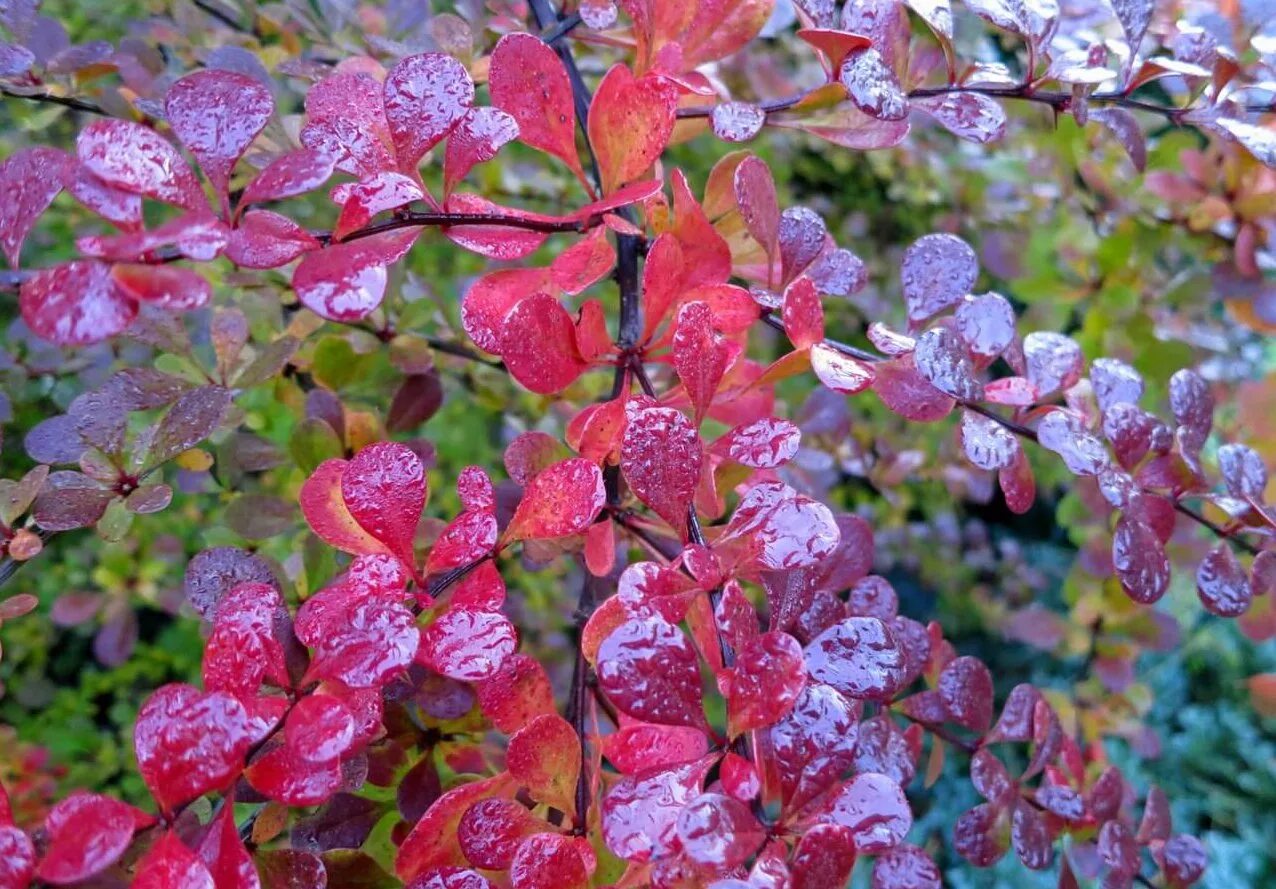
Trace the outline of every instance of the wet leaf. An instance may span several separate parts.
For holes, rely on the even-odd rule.
[[[178,80],[170,87],[165,99],[165,112],[169,123],[181,144],[193,154],[216,192],[224,197],[228,194],[231,174],[236,163],[274,114],[274,103],[269,90],[249,76],[226,70],[207,69],[194,72]]]
[[[401,169],[409,173],[415,170],[421,158],[450,132],[474,104],[474,86],[465,68],[456,60],[442,53],[424,53],[402,58],[388,74],[384,83],[385,115]]]
[[[499,340],[499,351],[513,377],[526,388],[539,394],[551,394],[562,390],[575,381],[588,366],[577,350],[575,328],[570,315],[557,299],[545,293],[536,293],[518,301],[504,317]]]
[[[533,34],[506,34],[498,43],[491,56],[489,82],[493,105],[508,113],[516,122],[520,141],[563,160],[582,183],[587,181],[576,150],[572,90],[566,71],[556,52]]]
[[[525,488],[523,497],[504,535],[506,541],[563,537],[582,532],[591,524],[606,500],[601,471],[592,462],[579,458],[573,458],[551,466],[536,475]]]
[[[18,268],[22,244],[35,223],[60,192],[71,168],[71,159],[63,152],[53,148],[33,147],[17,151],[0,163],[0,245],[11,267]]]
[[[597,157],[605,193],[610,193],[642,175],[664,151],[672,132],[678,93],[673,84],[663,78],[652,76],[637,77],[622,63],[609,70],[598,85],[588,119],[588,135]]]
[[[912,812],[900,786],[890,778],[884,775],[868,772],[858,774],[838,791],[826,806],[821,816],[822,820],[848,828],[851,832],[856,850],[863,854],[873,854],[886,851],[901,843],[912,826]]]
[[[1219,543],[1207,554],[1198,567],[1196,577],[1198,595],[1208,611],[1221,617],[1237,617],[1246,612],[1252,601],[1253,593],[1248,575],[1228,543],[1224,541]]]
[[[617,708],[638,719],[659,724],[704,727],[705,719],[701,706],[702,694],[698,657],[685,633],[659,616],[626,621],[607,636],[598,650],[597,667],[599,686]]]
[[[37,335],[62,345],[88,345],[108,338],[124,330],[133,322],[138,310],[137,303],[122,291],[110,273],[110,265],[90,260],[78,260],[68,263],[39,270],[22,282],[19,303],[24,321]]]
[[[915,241],[905,251],[901,267],[901,283],[910,321],[915,325],[946,309],[956,305],[972,288],[979,273],[975,253],[965,241],[956,236],[948,234],[929,234]]]
[[[87,170],[105,183],[132,193],[192,210],[207,210],[207,201],[193,173],[173,146],[154,131],[134,122],[112,119],[99,119],[92,122],[82,129],[77,139],[77,156]]]
[[[506,763],[511,776],[520,783],[537,802],[549,805],[567,814],[575,812],[574,796],[581,765],[581,741],[572,725],[556,714],[545,714],[537,717],[517,731],[510,739],[506,755]]]
[[[888,700],[899,690],[903,674],[903,659],[894,637],[882,621],[867,617],[850,617],[830,627],[807,645],[804,652],[808,669],[813,680],[830,686],[848,697],[859,699]]]
[[[703,456],[703,446],[694,427],[680,411],[670,408],[632,409],[624,434],[621,451],[621,469],[626,482],[636,496],[669,524],[685,539],[687,534],[687,510],[691,505],[700,479]]]
[[[421,646],[430,667],[444,676],[463,681],[478,681],[492,678],[517,647],[517,633],[513,625],[501,614],[458,605],[454,605],[422,632]]]
[[[727,704],[728,732],[731,736],[772,725],[790,711],[808,681],[800,643],[786,632],[768,632],[755,637],[738,650],[736,666],[719,677]]]

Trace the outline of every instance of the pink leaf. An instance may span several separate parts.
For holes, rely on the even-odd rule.
[[[192,210],[207,209],[207,201],[193,173],[173,146],[153,131],[137,123],[112,119],[91,121],[80,133],[77,140],[77,156],[87,169],[104,182],[133,193]]]
[[[691,800],[678,814],[676,827],[683,851],[689,858],[701,864],[733,869],[742,864],[758,850],[766,839],[766,832],[745,803],[724,794],[709,792]]]
[[[775,468],[786,463],[794,457],[800,445],[801,433],[797,426],[786,420],[775,418],[762,418],[751,423],[735,427],[713,443],[713,451],[728,457],[735,462],[754,468]]]
[[[495,157],[501,147],[518,137],[519,129],[515,118],[504,111],[489,107],[477,107],[470,109],[452,131],[448,139],[444,160],[444,194],[449,194],[474,166],[488,161]]]
[[[920,848],[907,844],[899,844],[887,853],[875,859],[872,876],[871,889],[941,889],[942,883],[939,869],[931,858]]]
[[[322,694],[309,694],[298,700],[289,713],[284,728],[284,735],[287,746],[299,757],[306,762],[321,763],[337,759],[351,747],[354,734],[354,718],[347,706],[339,698]]]
[[[510,735],[540,715],[556,713],[553,694],[547,674],[538,661],[526,654],[516,653],[506,658],[489,678],[474,684],[482,714],[500,731]]]
[[[264,128],[274,113],[274,102],[268,89],[247,75],[225,70],[206,69],[191,73],[175,82],[165,96],[165,111],[170,125],[181,144],[194,155],[215,191],[225,199],[234,166],[248,147]]]
[[[193,270],[173,265],[121,264],[111,266],[111,277],[119,292],[126,297],[142,302],[149,303],[171,311],[188,311],[202,307],[208,304],[212,296],[211,286],[205,278]]]
[[[359,177],[396,167],[389,126],[385,114],[382,84],[368,74],[340,72],[328,77],[311,87],[304,98],[308,121],[301,133],[301,141],[306,147],[332,159],[337,168]]]
[[[123,293],[110,274],[110,266],[91,260],[79,260],[39,271],[22,283],[20,294],[20,307],[24,321],[37,335],[63,345],[86,345],[106,339],[124,330],[131,324],[137,313],[137,303]]]
[[[352,321],[365,317],[379,306],[384,296],[388,279],[387,266],[401,258],[410,248],[420,231],[415,230],[400,230],[335,245],[306,254],[294,272],[292,283],[299,299],[310,310],[329,320]]]
[[[863,391],[874,384],[876,377],[873,365],[847,355],[823,343],[816,343],[810,349],[810,358],[812,370],[823,385],[835,392],[850,395]]]
[[[997,101],[985,95],[969,92],[950,92],[938,96],[922,97],[913,100],[914,105],[929,114],[953,134],[965,140],[979,144],[1000,140],[1004,135],[1006,123],[1005,111]]]
[[[699,761],[657,770],[653,769],[623,778],[606,795],[602,804],[602,832],[607,848],[616,855],[629,861],[644,862],[664,857],[677,847],[676,823],[679,811],[699,794],[705,775],[715,758],[707,758]]]
[[[400,603],[338,586],[329,588],[310,598],[298,612],[295,629],[298,640],[315,650],[303,684],[318,679],[336,680],[352,688],[374,688],[382,685],[410,664],[420,645],[420,634],[411,612]]]
[[[766,253],[769,259],[775,255],[778,245],[780,213],[774,181],[769,168],[760,158],[750,155],[741,162],[734,172],[734,190],[741,215],[750,234]]]
[[[391,70],[384,83],[385,115],[397,154],[400,168],[412,174],[423,156],[449,133],[474,104],[474,86],[467,71],[457,60],[441,53],[424,53],[403,58]]]
[[[321,244],[303,228],[286,216],[267,210],[251,210],[240,219],[236,228],[232,230],[225,255],[238,266],[251,269],[269,269],[283,266],[307,252],[320,249]]]
[[[74,164],[66,153],[53,148],[35,147],[20,150],[0,163],[0,245],[11,267],[18,268],[22,244],[39,217],[62,190],[64,184]]]
[[[246,186],[239,203],[241,209],[252,204],[279,200],[307,193],[323,185],[332,175],[334,168],[333,156],[327,152],[303,148],[284,154],[275,159]]]
[[[600,228],[594,230],[555,258],[550,267],[550,277],[556,287],[570,294],[578,294],[599,281],[614,267],[616,259],[615,251],[607,237],[605,229]]]
[[[289,745],[280,745],[270,749],[255,759],[245,772],[245,777],[253,789],[269,799],[290,806],[308,806],[320,804],[332,797],[341,786],[342,776],[339,760],[310,761],[303,758],[298,751]]]
[[[993,684],[991,674],[983,662],[973,657],[959,657],[946,665],[940,675],[938,682],[938,691],[951,719],[958,724],[979,733],[985,732],[991,723],[993,708]]]
[[[345,190],[341,211],[331,235],[334,241],[341,241],[353,232],[364,227],[377,215],[386,211],[399,208],[424,198],[424,193],[421,188],[412,178],[393,171],[382,171],[365,177]]]
[[[1128,595],[1134,600],[1143,604],[1150,604],[1161,598],[1168,588],[1170,577],[1170,565],[1162,542],[1149,524],[1129,515],[1123,515],[1118,521],[1113,535],[1112,562],[1118,578]]]
[[[688,302],[679,309],[672,342],[673,364],[693,406],[697,423],[705,416],[730,363],[734,348],[713,329],[713,312],[706,303]]]
[[[785,290],[782,311],[782,315],[785,332],[796,349],[804,349],[824,340],[824,312],[819,296],[814,285],[809,278],[802,276],[794,280]]]

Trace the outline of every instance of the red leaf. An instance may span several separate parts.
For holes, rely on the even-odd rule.
[[[786,420],[775,418],[763,418],[748,424],[735,427],[716,441],[712,447],[714,453],[725,455],[735,462],[754,468],[775,468],[786,463],[794,457],[800,445],[801,433],[798,427]]]
[[[389,125],[386,119],[382,84],[368,74],[339,72],[324,79],[310,88],[305,97],[305,109],[309,118],[299,137],[306,147],[332,158],[337,168],[356,176],[361,176],[396,167]]]
[[[459,785],[437,799],[400,845],[395,860],[395,871],[402,880],[409,881],[435,868],[464,866],[468,864],[456,841],[457,826],[470,807],[480,800],[511,795],[512,785],[506,772],[494,777]]]
[[[472,106],[474,99],[474,85],[464,67],[456,59],[441,53],[423,53],[401,59],[388,74],[384,84],[385,115],[398,157],[400,169],[409,173],[414,172],[421,158],[450,132]]]
[[[615,251],[607,237],[605,228],[597,228],[555,258],[550,267],[550,277],[556,287],[565,292],[574,295],[583,291],[600,280],[614,267],[616,260]]]
[[[569,837],[553,833],[538,833],[526,838],[520,845],[511,864],[510,873],[511,889],[587,889],[589,882],[589,873],[576,841]]]
[[[1012,465],[998,471],[998,480],[1006,501],[1007,506],[1014,514],[1024,514],[1030,509],[1035,498],[1035,482],[1031,467],[1021,448]]]
[[[536,293],[517,302],[504,318],[500,338],[500,353],[513,377],[526,388],[538,394],[551,394],[562,390],[572,383],[589,366],[578,354],[575,336],[575,328],[570,315],[555,298],[544,293]]]
[[[876,374],[873,365],[844,354],[823,343],[817,343],[811,347],[810,356],[811,368],[819,380],[832,391],[847,395],[856,394],[874,385]]]
[[[264,128],[274,113],[274,103],[269,89],[247,75],[225,70],[205,69],[186,75],[171,86],[165,98],[165,115],[180,143],[193,154],[216,192],[225,200],[234,166],[248,147]]]
[[[907,844],[901,844],[875,860],[872,874],[871,889],[941,889],[942,885],[940,871],[932,859],[920,848]]]
[[[18,268],[22,244],[39,217],[59,194],[73,167],[71,159],[64,151],[46,147],[36,147],[19,150],[0,163],[0,245],[11,267]]]
[[[674,849],[677,842],[676,823],[679,811],[692,799],[699,795],[704,777],[716,757],[707,757],[699,761],[662,769],[653,769],[622,778],[606,795],[601,806],[603,839],[608,849],[621,858],[636,862],[644,862],[664,857]]]
[[[326,183],[334,171],[334,158],[329,152],[303,148],[283,154],[274,160],[253,179],[245,188],[239,202],[240,210],[252,204],[280,200],[309,192]]]
[[[978,263],[973,249],[961,238],[948,234],[930,234],[922,237],[909,246],[905,252],[901,266],[901,282],[908,309],[909,321],[914,325],[958,303],[971,289],[978,274]]]
[[[587,128],[590,144],[594,147],[602,177],[604,193],[609,193],[642,175],[664,151],[673,129],[678,92],[673,84],[657,76],[635,77],[626,65],[617,64],[610,69],[599,84],[590,111]]]
[[[262,889],[256,869],[239,833],[234,817],[234,808],[229,799],[196,849],[212,877],[216,889]]]
[[[454,605],[422,632],[421,649],[427,664],[439,674],[461,681],[478,681],[492,678],[517,646],[517,632],[508,619],[498,613]]]
[[[55,884],[76,883],[100,873],[117,861],[130,845],[137,823],[134,808],[113,798],[89,793],[77,792],[54,806],[45,818],[44,829],[49,840],[35,875],[40,879]]]
[[[199,857],[181,842],[175,832],[165,832],[151,848],[138,866],[137,873],[131,885],[135,889],[215,889],[212,876]]]
[[[934,387],[915,367],[910,355],[875,364],[876,377],[872,384],[874,390],[885,405],[895,413],[906,419],[918,422],[932,422],[947,416],[953,408],[954,400]]]
[[[702,794],[688,803],[678,814],[676,828],[685,856],[701,864],[724,868],[733,868],[742,864],[760,848],[767,837],[767,833],[744,802],[723,794],[711,792]]]
[[[523,497],[505,533],[506,542],[529,539],[543,539],[567,536],[580,533],[592,523],[605,501],[605,492],[601,470],[594,464],[582,458],[573,458],[551,466],[541,472],[526,486]]]
[[[631,722],[603,739],[603,755],[623,774],[631,774],[695,761],[704,756],[708,749],[708,739],[703,730],[685,726],[670,726]]]
[[[284,727],[284,735],[287,746],[304,762],[323,763],[337,759],[350,748],[354,734],[354,718],[345,704],[339,699],[330,695],[310,694],[299,699],[290,712]]]
[[[492,889],[492,884],[480,874],[467,868],[453,867],[437,867],[425,872],[408,885],[408,889]]]
[[[809,278],[803,276],[797,278],[786,288],[783,299],[782,315],[785,332],[796,349],[804,349],[822,341],[824,337],[824,316],[822,304],[814,285]]]
[[[355,554],[389,553],[390,549],[360,525],[350,512],[343,498],[341,487],[342,479],[349,466],[349,461],[334,459],[322,462],[303,484],[299,497],[300,506],[307,521],[318,536],[330,545],[343,551]]]
[[[851,829],[856,848],[860,853],[874,854],[886,851],[901,843],[912,826],[912,812],[900,786],[888,776],[869,772],[858,774],[840,790],[826,806],[822,819]]]
[[[517,731],[510,739],[506,754],[506,763],[511,776],[525,788],[533,799],[568,814],[575,812],[574,796],[581,765],[581,741],[572,725],[556,714],[540,715]]]
[[[207,201],[193,173],[173,146],[153,131],[137,123],[113,119],[99,119],[88,124],[77,137],[77,156],[88,171],[106,183],[136,194],[192,210],[207,208]]]
[[[544,291],[549,281],[549,271],[543,268],[498,269],[481,277],[467,291],[462,302],[461,319],[466,332],[478,347],[493,354],[499,354],[501,334],[505,327],[504,319],[518,302],[526,296]]]
[[[477,107],[470,109],[450,133],[444,157],[444,195],[448,195],[474,166],[491,160],[504,145],[518,137],[519,129],[514,117],[504,111],[490,107]]]
[[[670,230],[680,243],[682,259],[685,264],[681,284],[682,288],[688,289],[705,284],[716,284],[724,282],[731,276],[732,264],[730,247],[709,220],[702,207],[693,194],[684,173],[675,167],[671,175],[673,197],[674,225]]]
[[[238,266],[251,269],[271,269],[285,265],[306,252],[320,249],[321,245],[309,232],[287,217],[267,210],[252,210],[245,214],[231,234],[224,254]]]
[[[74,163],[66,171],[64,185],[68,192],[84,206],[126,231],[138,228],[142,223],[142,199],[137,195],[107,184],[87,170],[82,164]]]
[[[217,602],[212,631],[205,646],[202,672],[205,688],[210,691],[227,691],[243,701],[255,697],[264,678],[268,678],[282,689],[290,686],[283,644],[291,633],[288,614],[277,590],[269,584],[250,582],[237,584]]]
[[[687,534],[687,512],[692,503],[700,478],[704,449],[695,428],[680,411],[670,408],[630,409],[621,449],[621,469],[626,482],[637,497],[659,515],[685,539]]]
[[[849,700],[827,685],[810,683],[798,697],[791,711],[770,729],[768,735],[780,781],[787,810],[795,810],[821,792],[846,771],[854,760],[860,704]]]
[[[685,288],[684,279],[686,267],[680,241],[671,233],[663,233],[650,246],[643,270],[642,302],[644,323],[643,341],[649,341]]]
[[[732,736],[774,724],[789,712],[806,684],[807,678],[801,647],[793,636],[780,632],[768,632],[749,640],[737,653],[737,665],[720,677],[727,703],[728,733]]]
[[[582,183],[588,184],[576,150],[572,91],[566,70],[554,51],[535,35],[516,33],[504,36],[495,47],[490,60],[489,83],[493,104],[511,115],[518,124],[518,138],[526,144],[563,160]]]
[[[304,684],[314,679],[334,679],[354,688],[372,688],[382,685],[411,662],[419,646],[420,634],[411,612],[398,602],[386,601],[374,595],[362,595],[345,587],[329,588],[309,599],[298,612],[295,630],[298,639],[315,650]]]
[[[838,546],[840,532],[831,512],[823,504],[797,493],[780,482],[765,482],[755,485],[742,497],[723,535],[715,545],[715,549],[726,564],[745,567],[751,570],[786,570],[815,565],[827,558]]]
[[[368,446],[359,451],[345,468],[340,481],[342,498],[347,509],[358,524],[384,545],[408,567],[414,564],[414,536],[428,493],[424,466],[419,457],[407,446],[392,442],[380,442]]]
[[[813,680],[828,684],[850,698],[888,701],[901,687],[904,659],[892,633],[882,621],[867,617],[850,617],[824,631],[805,648],[805,655],[808,669]]]
[[[1207,554],[1198,567],[1196,578],[1198,595],[1208,611],[1221,617],[1238,617],[1248,610],[1253,598],[1253,592],[1248,575],[1228,543],[1224,541],[1219,543]]]
[[[387,281],[387,266],[406,255],[420,231],[410,229],[389,232],[345,243],[337,244],[306,254],[294,272],[292,283],[299,300],[309,309],[322,317],[336,321],[352,321],[361,319],[377,308],[384,297]]]
[[[501,799],[484,799],[469,807],[457,826],[457,843],[468,862],[477,867],[489,870],[508,870],[523,839],[534,834],[553,830],[548,823],[532,814],[525,806],[513,800]]]
[[[24,321],[37,335],[62,345],[88,345],[108,338],[124,330],[131,324],[137,313],[137,304],[122,292],[110,274],[110,266],[95,261],[79,260],[38,271],[22,283],[20,293],[20,307]]]
[[[495,514],[490,511],[475,511],[467,510],[454,519],[440,534],[429,554],[426,564],[427,575],[462,567],[476,562],[492,553],[498,539],[498,528]]]
[[[556,713],[552,688],[545,670],[536,659],[525,654],[515,653],[506,658],[492,676],[475,684],[474,688],[483,714],[501,732],[512,734],[538,716]]]
[[[991,673],[981,660],[973,657],[959,657],[945,666],[938,679],[938,691],[953,722],[980,733],[985,732],[991,723],[993,710],[993,686]]]
[[[187,685],[168,684],[155,691],[142,706],[135,726],[134,745],[141,775],[162,810],[168,812],[208,792],[226,788],[242,768],[244,755],[253,742],[247,711],[235,698],[220,692],[202,693]]]
[[[424,193],[416,181],[406,175],[392,171],[381,171],[369,175],[352,184],[348,188],[341,186],[340,204],[342,208],[332,233],[332,241],[341,241],[353,232],[364,227],[378,214],[405,206],[424,198]]]
[[[171,265],[121,264],[111,266],[111,277],[119,293],[124,297],[152,304],[171,311],[187,311],[203,307],[211,301],[212,290],[207,280],[191,269]]]
[[[697,425],[707,412],[735,351],[713,328],[713,312],[704,302],[688,302],[679,309],[672,341],[673,364],[692,404]]]
[[[702,693],[698,656],[683,630],[655,615],[646,618],[627,621],[608,635],[598,650],[597,667],[599,686],[618,709],[638,719],[659,724],[702,727],[706,725],[702,707]]]
[[[245,777],[253,788],[267,798],[291,806],[308,806],[322,804],[340,789],[342,782],[342,773],[339,760],[310,761],[306,759],[293,747],[285,744],[274,747],[255,759],[245,772]]]
[[[520,434],[507,446],[503,461],[508,474],[518,485],[525,486],[541,471],[569,456],[570,453],[559,440],[546,433],[537,431],[528,431]]]
[[[737,202],[748,232],[766,253],[769,261],[775,256],[778,245],[780,213],[774,180],[767,164],[758,157],[751,155],[742,160],[734,174],[734,189]]]
[[[843,886],[847,883],[856,858],[855,840],[850,830],[839,824],[816,824],[802,836],[795,850],[791,866],[793,889],[820,889],[824,887]]]

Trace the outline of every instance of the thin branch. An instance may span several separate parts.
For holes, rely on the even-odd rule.
[[[240,33],[253,34],[252,30],[243,26],[229,13],[217,7],[208,0],[191,0],[193,5],[229,28]]]
[[[918,98],[967,93],[1047,105],[1057,111],[1064,111],[1075,101],[1071,92],[1035,91],[1031,84],[1010,87],[950,85],[941,87],[928,87],[911,90],[908,94],[909,98]],[[1181,125],[1184,117],[1192,108],[1158,104],[1132,98],[1121,91],[1090,94],[1086,99],[1089,104],[1111,107],[1118,107],[1161,115],[1176,125]],[[768,115],[791,109],[806,97],[810,90],[795,95],[759,103],[759,107]],[[711,116],[716,105],[679,108],[676,116],[681,119],[705,118]],[[1259,105],[1246,110],[1271,111],[1272,105]]]
[[[582,20],[579,12],[575,12],[560,19],[549,27],[544,29],[539,36],[543,42],[552,46],[581,24]]]
[[[980,745],[977,741],[964,739],[954,734],[944,726],[917,719],[901,711],[892,711],[903,717],[909,721],[921,726],[936,737],[962,750],[968,754],[972,754],[978,750]]]
[[[46,91],[42,92],[28,93],[17,91],[7,87],[0,87],[0,92],[4,97],[40,103],[57,105],[84,112],[107,117],[113,116],[101,106],[93,102],[75,97],[59,96]]]

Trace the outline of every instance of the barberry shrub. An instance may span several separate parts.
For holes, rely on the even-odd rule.
[[[108,368],[24,440],[36,468],[0,485],[4,580],[54,536],[95,525],[109,539],[213,483],[242,493],[227,520],[246,541],[291,529],[287,505],[250,489],[263,472],[283,475],[310,531],[282,563],[240,545],[215,545],[189,560],[184,593],[207,628],[200,683],[155,688],[137,714],[133,750],[152,804],[141,808],[92,790],[72,792],[34,822],[17,820],[0,791],[0,886],[117,885],[187,889],[402,885],[418,889],[629,887],[839,887],[860,870],[876,889],[939,887],[938,852],[987,868],[1012,851],[1026,869],[1055,869],[1059,886],[1190,886],[1206,869],[1204,845],[1173,827],[1166,792],[1133,784],[1105,757],[1103,713],[1081,713],[1065,692],[1000,681],[874,571],[875,528],[813,483],[800,458],[815,421],[781,397],[804,375],[823,388],[810,399],[833,412],[874,400],[908,427],[945,426],[955,443],[951,493],[985,491],[1022,515],[1036,499],[1035,465],[1063,466],[1101,527],[1091,582],[1124,591],[1090,626],[1109,663],[1165,638],[1167,616],[1154,609],[1181,568],[1193,572],[1202,610],[1272,636],[1276,522],[1260,453],[1213,430],[1217,387],[1190,366],[1168,375],[1168,405],[1145,396],[1144,374],[1118,355],[1088,354],[1064,331],[1020,329],[1015,301],[980,289],[977,251],[947,230],[906,243],[881,316],[853,324],[844,308],[869,286],[869,267],[808,207],[782,205],[772,166],[747,148],[724,154],[701,184],[664,160],[671,146],[762,141],[778,127],[820,138],[823,153],[895,148],[930,119],[981,154],[1013,150],[1007,110],[1041,105],[1140,172],[1170,123],[1260,180],[1276,158],[1276,132],[1261,122],[1272,73],[1239,12],[1199,28],[1189,3],[901,0],[775,3],[759,0],[585,0],[560,10],[541,0],[442,14],[407,44],[375,35],[391,11],[362,7],[365,56],[321,38],[320,5],[208,2],[181,13],[213,46],[196,52],[177,28],[154,30],[178,49],[163,57],[141,37],[76,45],[30,2],[4,5],[0,71],[7,96],[71,110],[81,121],[73,145],[23,148],[0,163],[0,237],[31,354]],[[498,378],[488,389],[532,418],[504,449],[504,464],[431,479],[434,448],[410,434],[440,408],[445,361]],[[476,255],[489,264],[466,288],[457,312],[400,275],[401,260],[425,238],[445,238],[457,255],[440,280]],[[956,757],[982,800],[936,840],[911,830],[948,757]],[[554,645],[505,577],[532,582],[540,571],[571,652],[568,682],[555,683]],[[563,185],[552,210],[518,207],[499,171],[508,157]],[[397,373],[364,411],[333,393],[384,349]],[[50,216],[75,223],[74,258],[42,264],[22,244]],[[1233,189],[1239,222],[1222,235],[1248,277],[1267,230]],[[788,92],[738,98],[719,75],[725,59],[779,57],[755,82]],[[288,415],[289,456],[256,434],[263,409]],[[0,620],[18,619],[38,603],[26,594],[0,602]],[[1181,541],[1208,539],[1197,565],[1183,565]],[[1206,191],[1212,171],[1197,163],[1187,173]],[[444,504],[426,513],[432,479]]]

